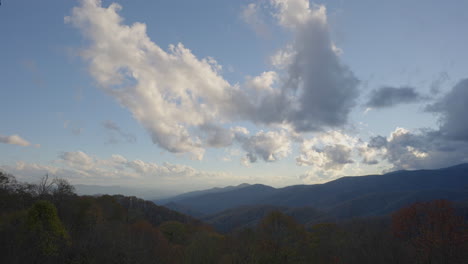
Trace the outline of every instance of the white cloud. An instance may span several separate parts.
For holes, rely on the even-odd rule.
[[[267,132],[261,131],[252,136],[239,136],[238,139],[242,143],[242,147],[247,153],[243,160],[244,164],[252,163],[256,162],[259,158],[267,162],[271,162],[279,160],[288,156],[291,152],[291,141],[289,136],[285,130],[279,131],[271,131]]]
[[[45,165],[20,161],[13,165],[8,165],[0,166],[1,169],[18,176],[20,180],[34,182],[47,173],[53,176],[69,179],[74,183],[114,185],[117,184],[129,184],[136,185],[140,182],[148,186],[157,186],[162,187],[177,184],[186,185],[188,180],[193,184],[197,184],[220,181],[230,182],[243,179],[241,177],[235,178],[231,174],[223,172],[214,172],[199,170],[189,166],[177,164],[165,163],[160,164],[138,160],[129,160],[123,156],[116,154],[107,159],[103,159],[93,156],[81,151],[75,151],[73,152],[64,152],[59,155],[58,159],[52,162],[52,165]]]
[[[136,23],[130,26],[123,24],[123,20],[117,12],[122,8],[117,4],[112,4],[107,8],[101,7],[100,1],[92,0],[82,0],[82,5],[73,9],[72,16],[66,17],[66,21],[79,28],[90,42],[89,47],[81,54],[89,63],[89,71],[103,89],[131,112],[135,118],[148,130],[154,143],[172,152],[179,153],[191,153],[194,157],[199,159],[203,156],[204,150],[199,138],[191,134],[188,127],[199,126],[214,120],[223,120],[222,108],[231,101],[229,95],[233,88],[218,74],[220,67],[213,58],[199,59],[181,44],[171,45],[166,52],[149,39],[146,33],[146,24]]]
[[[287,45],[284,49],[279,49],[276,53],[271,56],[270,60],[272,65],[279,69],[284,69],[286,68],[293,63],[294,57],[296,56],[296,52],[293,48],[292,45]]]
[[[242,8],[241,15],[240,14],[241,19],[253,29],[256,33],[257,34],[264,37],[269,37],[271,33],[263,19],[260,10],[259,4],[254,3],[250,3]]]
[[[278,82],[279,78],[277,73],[273,71],[269,71],[267,72],[263,72],[261,75],[253,77],[254,78],[249,78],[247,82],[247,87],[257,90],[261,91],[265,91],[265,90],[271,93],[275,91],[272,87],[274,83]]]
[[[342,133],[338,131],[331,131],[326,133],[321,133],[310,139],[304,140],[301,145],[300,152],[301,153],[296,159],[297,164],[303,166],[311,166],[324,171],[331,170],[341,171],[347,163],[349,164],[354,162],[352,155],[354,150],[362,143],[358,139]]]
[[[307,1],[273,1],[274,13],[280,24],[294,31],[295,40],[279,53],[274,63],[286,72],[283,75],[270,70],[249,78],[244,85],[230,85],[220,74],[221,66],[212,58],[199,59],[181,43],[169,46],[167,51],[152,42],[146,33],[146,25],[141,23],[126,25],[118,12],[122,7],[115,3],[106,8],[98,0],[82,0],[80,6],[73,8],[72,15],[64,19],[80,30],[89,41],[89,46],[80,54],[89,64],[89,71],[100,87],[131,112],[133,116],[149,133],[153,142],[159,146],[173,153],[188,153],[196,159],[201,159],[207,147],[226,147],[238,141],[229,126],[231,122],[244,121],[270,126],[287,125],[295,132],[320,130],[325,127],[336,127],[344,124],[357,96],[356,86],[358,82],[353,73],[340,63],[331,40],[326,18],[326,9],[322,6],[310,7]],[[268,150],[254,147],[247,150],[252,160],[258,155],[268,162],[284,157],[288,151]],[[251,18],[261,6],[254,4],[246,7],[243,14]],[[288,137],[280,133],[281,139]]]
[[[311,9],[308,0],[271,0],[272,4],[279,10],[275,15],[282,26],[291,28],[295,29],[299,27],[308,23],[312,19],[319,19],[317,20],[323,23],[326,23],[326,11],[324,6],[317,6],[313,9]]]
[[[64,152],[59,155],[60,159],[65,162],[68,166],[72,168],[76,168],[82,170],[89,170],[93,169],[94,165],[96,165],[96,161],[85,153],[81,151],[78,151],[74,152]]]
[[[15,133],[14,135],[6,136],[4,135],[0,135],[0,143],[16,145],[23,146],[29,146],[32,144]],[[37,147],[41,146],[36,144],[35,146]]]
[[[433,169],[451,166],[456,164],[468,162],[468,142],[456,141],[441,136],[440,132],[431,130],[422,130],[418,132],[412,132],[403,128],[397,128],[387,138],[380,136],[372,138],[367,146],[366,151],[374,151],[376,155],[373,158],[373,160],[385,160],[393,166],[392,170],[407,169]]]

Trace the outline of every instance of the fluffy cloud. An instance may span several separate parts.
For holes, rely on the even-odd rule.
[[[277,11],[275,15],[281,25],[292,30],[295,36],[294,42],[289,46],[275,55],[273,60],[278,65],[286,64],[287,77],[283,85],[281,95],[285,98],[276,101],[286,105],[284,113],[279,116],[280,121],[292,124],[297,131],[308,131],[319,130],[325,127],[337,127],[346,123],[348,115],[355,103],[358,93],[357,86],[359,82],[352,72],[340,62],[331,39],[327,21],[326,10],[324,6],[317,6],[309,7],[309,0],[271,0]]]
[[[221,66],[212,58],[199,59],[182,44],[170,45],[166,51],[150,40],[146,33],[146,25],[141,23],[125,25],[118,12],[122,7],[115,3],[103,8],[99,0],[81,0],[81,5],[73,9],[71,16],[64,18],[67,22],[78,28],[89,41],[89,46],[80,54],[89,64],[89,71],[101,88],[132,113],[133,117],[148,131],[154,144],[174,153],[188,153],[197,159],[202,159],[206,147],[225,147],[237,142],[247,151],[251,161],[258,156],[267,161],[277,160],[290,152],[285,149],[255,143],[263,137],[276,136],[277,132],[261,132],[247,141],[244,137],[240,142],[229,125],[233,122],[244,121],[270,126],[289,125],[295,132],[320,130],[326,127],[336,127],[344,124],[358,94],[357,87],[358,81],[350,70],[340,63],[330,36],[325,10],[323,6],[310,7],[307,0],[272,1],[274,16],[281,25],[293,31],[296,39],[274,57],[277,65],[285,74],[272,71],[264,72],[258,76],[248,77],[246,83],[239,85],[230,85],[220,74]],[[242,13],[251,20],[260,7],[254,4],[246,7]],[[281,131],[278,140],[280,145],[286,145],[286,135]],[[118,133],[119,129],[108,124],[107,128]]]
[[[123,20],[117,12],[122,8],[117,4],[112,4],[107,8],[102,8],[99,0],[81,0],[82,5],[73,9],[71,16],[66,17],[66,21],[79,28],[90,42],[89,47],[81,54],[89,63],[89,71],[103,89],[131,112],[136,120],[140,122],[149,132],[154,143],[172,152],[179,153],[189,152],[196,158],[202,158],[204,150],[198,136],[191,134],[188,127],[196,127],[214,120],[223,120],[223,107],[227,108],[232,101],[230,95],[233,89],[219,74],[220,67],[213,58],[199,59],[181,44],[170,46],[167,52],[152,42],[146,34],[146,26],[141,23],[135,23],[130,26],[123,24]]]
[[[6,136],[4,135],[0,135],[0,143],[16,145],[23,146],[29,146],[32,144],[26,140],[22,138],[18,135],[14,134],[15,135]],[[35,145],[38,146],[40,145]]]
[[[386,86],[372,91],[369,99],[365,106],[373,108],[382,108],[391,107],[399,104],[412,103],[420,101],[423,97],[412,87],[390,87]]]
[[[291,152],[291,141],[288,134],[283,130],[279,131],[270,131],[268,132],[260,131],[254,135],[249,137],[249,136],[238,134],[238,140],[242,143],[242,147],[247,153],[246,157],[243,160],[245,164],[253,163],[257,161],[259,157],[263,160],[267,162],[272,162],[287,157]]]
[[[288,67],[292,64],[294,59],[296,55],[296,53],[292,46],[293,45],[288,45],[284,48],[278,50],[275,54],[271,56],[270,61],[271,59],[271,64],[277,68],[282,70]]]
[[[273,71],[267,71],[269,72],[264,72],[260,75],[252,78],[249,78],[246,84],[247,87],[261,92],[263,91],[267,91],[269,93],[274,93],[275,90],[272,87],[274,83],[278,82],[279,78],[277,73]]]
[[[322,133],[317,135],[311,139],[304,140],[301,145],[300,149],[301,153],[296,159],[297,164],[303,166],[311,166],[323,171],[332,170],[341,171],[346,164],[354,163],[352,153],[360,142],[358,139],[342,133],[338,131],[331,131],[326,133]]]
[[[259,6],[255,3],[251,3],[242,8],[241,16],[240,16],[243,21],[247,24],[259,35],[265,37],[269,36],[271,34],[266,24],[262,18]]]
[[[271,3],[279,10],[275,15],[279,22],[282,26],[295,29],[299,27],[308,23],[314,16],[319,19],[321,23],[326,23],[326,18],[325,9],[323,6],[319,6],[317,10],[312,10],[309,5],[309,0],[271,0]]]
[[[366,154],[373,153],[373,160],[385,160],[393,166],[392,170],[405,169],[433,169],[450,166],[461,163],[468,162],[468,142],[458,142],[442,137],[438,131],[428,130],[424,130],[417,132],[412,132],[403,128],[398,128],[387,138],[379,136],[371,139],[367,147],[363,150]],[[380,143],[375,143],[377,141]]]

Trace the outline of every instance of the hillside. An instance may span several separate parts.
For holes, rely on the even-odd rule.
[[[278,206],[266,205],[259,205],[255,206],[243,206],[230,209],[221,212],[201,219],[204,222],[213,226],[217,230],[221,232],[230,232],[247,228],[253,228],[258,225],[261,219],[265,218],[269,214],[275,211],[278,211],[292,217],[302,224],[308,224],[319,219],[323,219],[323,213],[311,208],[306,207],[300,208],[290,208]]]
[[[381,175],[376,175],[345,177],[323,184],[290,186],[277,189],[263,185],[251,185],[246,187],[214,193],[206,193],[172,201],[168,204],[174,209],[183,208],[185,213],[196,212],[198,218],[202,213],[206,216],[215,214],[241,206],[268,205],[291,208],[306,207],[311,207],[321,211],[327,212],[329,217],[342,218],[383,215],[416,201],[427,201],[435,199],[446,199],[457,202],[468,200],[468,164],[463,164],[456,166],[434,170],[398,171]]]
[[[467,244],[464,240],[467,236],[467,206],[462,203],[459,207],[447,200],[437,200],[425,203],[412,204],[393,213],[391,218],[361,218],[350,221],[335,221],[323,218],[324,213],[308,207],[294,208],[266,205],[238,207],[204,219],[225,233],[218,233],[209,226],[193,218],[141,199],[119,195],[79,196],[74,193],[74,188],[66,180],[58,179],[48,182],[46,177],[40,184],[19,183],[15,178],[0,171],[0,263],[165,263],[170,264],[195,263],[324,263],[344,263],[348,264],[371,263],[465,263],[468,258]],[[277,189],[259,185],[254,187],[262,195]]]
[[[213,214],[229,208],[232,208],[243,205],[253,204],[273,194],[277,190],[274,188],[269,186],[258,184],[257,184],[226,191],[213,193],[206,193],[196,196],[180,199],[175,202],[171,202],[165,205],[172,209],[183,208],[185,213],[195,212],[199,212],[204,215]]]
[[[221,187],[210,188],[210,189],[194,191],[180,194],[172,197],[161,199],[152,200],[156,203],[161,204],[166,204],[172,202],[177,202],[177,201],[199,196],[207,194],[211,194],[229,191],[238,189],[250,186],[250,184],[245,183],[234,186],[230,186],[219,188]]]

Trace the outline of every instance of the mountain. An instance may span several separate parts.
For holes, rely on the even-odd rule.
[[[307,224],[316,220],[321,219],[323,213],[309,207],[295,208],[291,208],[269,205],[258,205],[256,206],[243,206],[226,210],[216,214],[202,218],[201,219],[202,221],[211,225],[221,232],[229,232],[234,230],[238,230],[246,228],[255,228],[261,219],[265,217],[273,211],[279,211],[292,217],[302,224]]]
[[[458,202],[468,201],[468,164],[462,164],[452,167],[434,170],[397,171],[381,175],[376,175],[345,177],[324,184],[306,185],[297,185],[276,189],[269,186],[257,184],[234,189],[220,190],[214,193],[203,192],[199,195],[193,195],[172,201],[168,207],[173,209],[184,208],[184,212],[190,214],[190,211],[197,212],[197,217],[212,215],[213,219],[223,211],[243,206],[271,205],[277,207],[293,208],[310,207],[324,212],[326,217],[338,219],[366,216],[378,216],[387,214],[401,207],[417,201],[425,201],[437,199],[446,199]],[[239,211],[240,216],[244,214],[245,208]],[[229,217],[234,218],[233,212],[228,212]]]
[[[175,201],[171,201],[163,205],[174,210],[181,208],[185,208],[184,213],[190,213],[189,209],[194,212],[199,212],[198,217],[201,215],[210,215],[225,210],[225,209],[237,207],[243,205],[254,204],[258,201],[273,194],[273,193],[278,190],[272,187],[260,184],[253,184],[255,185],[250,185],[233,189],[211,193],[203,193],[199,195],[186,197]],[[158,204],[158,201],[154,202]]]
[[[436,194],[442,191],[464,191],[468,190],[468,163],[456,166],[434,170],[399,171],[380,175],[345,177],[324,184],[291,186],[280,189],[273,195],[265,198],[261,203],[296,207],[301,206],[310,206],[319,209],[329,209],[339,205],[345,202],[357,199],[363,199],[367,196],[378,195],[384,195],[393,202],[400,199],[400,195],[394,195],[394,193],[401,192],[414,194],[419,192],[432,191]],[[438,195],[428,195],[423,199],[439,199]]]
[[[82,195],[101,195],[105,194],[110,195],[118,195],[135,196],[143,198],[152,200],[157,199],[162,199],[169,196],[173,195],[175,191],[161,189],[155,190],[154,188],[146,187],[138,187],[116,186],[110,186],[92,185],[76,184],[74,186],[77,194]]]
[[[155,203],[162,204],[174,203],[175,202],[192,197],[200,196],[205,194],[209,194],[223,192],[234,190],[250,186],[250,184],[244,183],[241,184],[236,186],[230,186],[219,188],[221,187],[210,188],[212,189],[194,191],[185,193],[175,196],[167,198],[160,199],[154,200]]]

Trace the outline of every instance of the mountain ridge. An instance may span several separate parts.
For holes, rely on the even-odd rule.
[[[371,215],[379,215],[384,214],[395,208],[395,204],[403,205],[410,201],[417,201],[416,197],[426,200],[441,197],[446,197],[456,201],[468,199],[468,172],[468,163],[432,170],[402,170],[379,175],[347,176],[322,184],[302,185],[295,185],[278,188],[260,184],[255,184],[231,190],[225,190],[214,193],[205,193],[174,201],[169,198],[173,206],[168,207],[177,210],[177,206],[198,212],[197,217],[213,215],[226,210],[242,206],[268,205],[292,208],[303,207],[310,207],[322,211],[336,212],[339,208],[348,210],[350,216],[358,216],[366,214]],[[382,211],[375,210],[369,213],[365,209],[366,204],[376,207],[383,206]],[[376,198],[380,203],[371,200]]]

